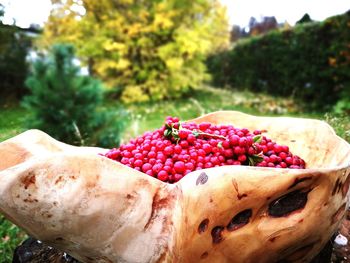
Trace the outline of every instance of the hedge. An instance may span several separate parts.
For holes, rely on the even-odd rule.
[[[15,97],[20,98],[25,92],[25,88],[24,83],[28,70],[28,66],[26,61],[26,57],[31,44],[30,38],[25,35],[24,31],[19,28],[15,26],[9,25],[5,25],[0,23],[0,78],[1,82],[0,87],[0,98],[15,96]]]
[[[329,109],[344,96],[350,93],[350,11],[344,14],[330,18],[322,22],[313,22],[297,25],[293,28],[288,30],[277,30],[262,36],[250,38],[239,42],[234,48],[209,57],[207,63],[214,85],[221,86],[228,85],[237,89],[249,89],[253,91],[268,93],[281,96],[291,96],[308,107],[315,109]]]

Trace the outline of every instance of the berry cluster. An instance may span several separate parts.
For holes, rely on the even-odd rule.
[[[167,117],[165,125],[161,128],[152,132],[148,132],[124,145],[110,150],[104,156],[117,161],[125,165],[147,174],[165,182],[173,183],[178,181],[187,174],[195,170],[198,170],[226,165],[249,165],[253,166],[283,168],[301,169],[305,168],[305,161],[290,152],[288,146],[279,145],[262,135],[262,131],[257,130],[251,133],[245,128],[240,129],[236,128],[231,125],[215,125],[208,123],[202,123],[198,124],[186,122],[182,124],[177,117]]]

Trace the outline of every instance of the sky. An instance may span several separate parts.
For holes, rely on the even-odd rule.
[[[227,12],[230,24],[235,24],[244,27],[248,25],[249,19],[253,16],[259,20],[262,16],[275,16],[278,22],[282,23],[286,21],[293,26],[306,12],[310,15],[313,20],[322,20],[328,17],[345,12],[350,9],[350,0],[220,0],[227,8]],[[42,25],[49,15],[51,3],[50,0],[0,0],[0,3],[6,6],[4,23],[12,24],[15,17],[17,26],[27,27],[32,23]]]
[[[38,24],[42,25],[47,18],[49,14],[51,5],[51,0],[0,0],[0,4],[3,4],[5,7],[5,16],[3,20],[4,23],[11,24],[13,23],[13,18],[17,19],[16,20],[16,24],[21,27],[28,27],[31,23]]]
[[[350,9],[350,0],[220,0],[227,8],[230,24],[235,24],[244,27],[248,25],[250,17],[254,17],[258,19],[264,16],[275,16],[278,22],[282,23],[286,21],[290,24],[293,25],[307,12],[313,20],[321,21],[330,16],[343,13]]]

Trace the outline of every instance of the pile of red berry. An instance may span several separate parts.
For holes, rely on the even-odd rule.
[[[290,152],[288,146],[279,145],[262,135],[262,131],[256,130],[252,133],[246,128],[239,129],[229,125],[215,125],[208,123],[202,123],[198,124],[187,122],[181,123],[177,117],[167,117],[165,125],[161,128],[152,132],[148,132],[124,145],[110,150],[104,156],[117,161],[125,165],[147,174],[165,182],[173,183],[178,181],[187,174],[195,170],[198,170],[226,165],[249,165],[253,166],[283,168],[301,169],[305,168],[305,164],[304,160]]]

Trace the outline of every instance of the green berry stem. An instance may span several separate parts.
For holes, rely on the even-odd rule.
[[[191,130],[184,128],[180,125],[178,129],[173,127],[175,126],[172,124],[170,125],[166,124],[166,128],[164,132],[164,136],[167,137],[172,137],[176,140],[179,140],[178,132],[181,130],[187,131],[191,133],[196,137],[201,136],[212,138],[219,138],[224,140],[228,140],[228,138],[224,136],[220,135],[212,134],[204,132],[197,130]]]

